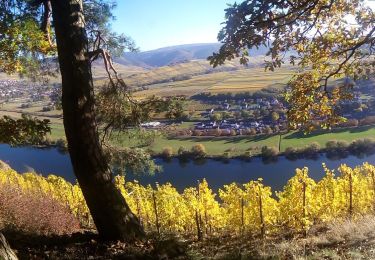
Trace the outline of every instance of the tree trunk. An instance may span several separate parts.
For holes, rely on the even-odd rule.
[[[0,259],[7,260],[18,260],[17,256],[11,248],[9,244],[6,239],[2,233],[0,233]]]
[[[94,99],[91,63],[87,57],[88,43],[82,7],[82,0],[52,0],[52,11],[57,43],[58,55],[62,80],[62,102],[65,130],[72,164],[76,176],[98,231],[102,238],[108,240],[136,240],[144,237],[144,232],[137,217],[133,215],[124,198],[116,188],[114,184],[112,175],[100,145],[94,109]]]

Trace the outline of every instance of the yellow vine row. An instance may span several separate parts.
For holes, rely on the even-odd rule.
[[[375,166],[366,163],[353,168],[342,164],[337,170],[337,177],[335,171],[329,169],[323,164],[325,177],[317,182],[308,176],[308,168],[297,169],[294,177],[290,179],[281,192],[273,193],[270,187],[264,186],[261,179],[240,185],[234,183],[225,185],[215,194],[210,188],[205,179],[195,187],[186,188],[181,194],[169,183],[162,185],[156,184],[155,190],[151,185],[143,186],[136,181],[132,182],[126,182],[124,176],[115,176],[115,182],[116,186],[125,198],[132,210],[136,214],[147,231],[170,232],[186,235],[198,234],[199,236],[228,233],[240,234],[245,232],[263,235],[279,232],[286,229],[298,232],[306,232],[313,224],[320,223],[340,218],[354,218],[375,212]],[[76,217],[81,221],[82,225],[90,225],[90,215],[81,190],[78,184],[72,184],[60,177],[52,175],[46,177],[33,173],[20,174],[12,170],[0,170],[0,183],[14,186],[23,191],[48,194],[69,208]]]

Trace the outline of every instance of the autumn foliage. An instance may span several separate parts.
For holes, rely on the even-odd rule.
[[[352,168],[342,164],[336,172],[323,165],[326,176],[317,182],[310,178],[308,168],[297,169],[294,177],[290,179],[282,191],[273,193],[270,187],[265,186],[260,179],[241,185],[233,183],[226,185],[215,194],[204,179],[194,187],[187,188],[181,193],[170,184],[156,184],[155,189],[151,185],[143,186],[136,181],[127,183],[122,175],[115,177],[115,184],[128,202],[132,210],[139,218],[146,231],[161,233],[173,233],[183,235],[197,235],[199,239],[205,236],[229,234],[251,234],[263,236],[280,233],[285,230],[297,233],[307,233],[312,225],[340,219],[354,219],[364,215],[373,213],[375,209],[375,166],[365,163],[363,165]],[[46,233],[69,233],[81,227],[93,227],[92,221],[79,186],[71,184],[62,178],[51,175],[46,178],[33,173],[19,174],[12,170],[1,170],[0,175],[1,190],[0,195],[0,223],[4,226],[15,226],[21,229]]]

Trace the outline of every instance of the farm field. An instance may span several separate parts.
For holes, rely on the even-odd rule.
[[[246,68],[233,71],[220,72],[195,76],[190,79],[181,81],[172,82],[150,85],[148,85],[146,90],[135,92],[135,96],[139,98],[144,98],[151,95],[162,96],[184,95],[189,96],[205,92],[213,93],[213,94],[230,92],[234,93],[243,92],[254,92],[263,88],[272,87],[284,87],[291,77],[293,72],[290,67],[283,67],[273,72],[265,72],[263,68]]]
[[[181,95],[192,96],[203,92],[207,92],[215,94],[231,92],[235,93],[242,92],[254,92],[263,88],[270,87],[280,87],[284,86],[292,76],[293,70],[292,66],[285,66],[272,72],[264,70],[261,60],[256,58],[251,62],[250,67],[245,67],[241,65],[236,61],[228,62],[224,65],[213,69],[207,60],[195,60],[184,63],[180,63],[162,67],[150,69],[134,66],[126,66],[115,62],[114,66],[118,72],[129,86],[135,88],[141,85],[145,89],[134,93],[135,97],[142,99],[154,95],[163,97],[168,96]],[[93,74],[96,86],[104,85],[108,77],[103,65],[97,60],[93,65]],[[7,75],[0,72],[0,80],[11,79],[15,80],[20,79],[17,75]],[[50,83],[60,83],[60,77],[50,79]],[[167,81],[164,83],[156,83],[154,82]],[[229,69],[236,69],[232,71],[225,71]]]

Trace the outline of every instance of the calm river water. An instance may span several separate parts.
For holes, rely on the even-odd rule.
[[[209,159],[199,163],[190,161],[186,163],[182,163],[177,159],[167,162],[160,159],[156,159],[157,163],[163,166],[163,172],[155,174],[154,176],[135,176],[129,173],[126,177],[127,180],[133,180],[137,179],[142,185],[156,183],[163,184],[167,182],[171,183],[180,191],[187,187],[196,185],[198,180],[206,179],[213,190],[217,191],[217,189],[232,182],[243,183],[260,178],[263,178],[265,184],[272,187],[275,190],[280,190],[294,174],[295,168],[300,168],[305,166],[309,167],[311,177],[318,180],[324,176],[322,165],[324,161],[329,168],[337,168],[340,164],[345,163],[350,166],[358,165],[367,162],[375,164],[375,155],[359,158],[355,156],[348,156],[347,158],[334,160],[328,158],[324,155],[320,155],[315,159],[299,159],[292,162],[281,155],[276,162],[265,162],[260,158],[255,158],[248,162],[234,159],[227,163],[220,161]],[[0,147],[0,160],[4,161],[20,173],[34,171],[45,176],[52,173],[63,177],[71,182],[75,182],[72,166],[68,155],[60,152],[54,148],[39,149],[30,147],[12,147],[2,144]]]

